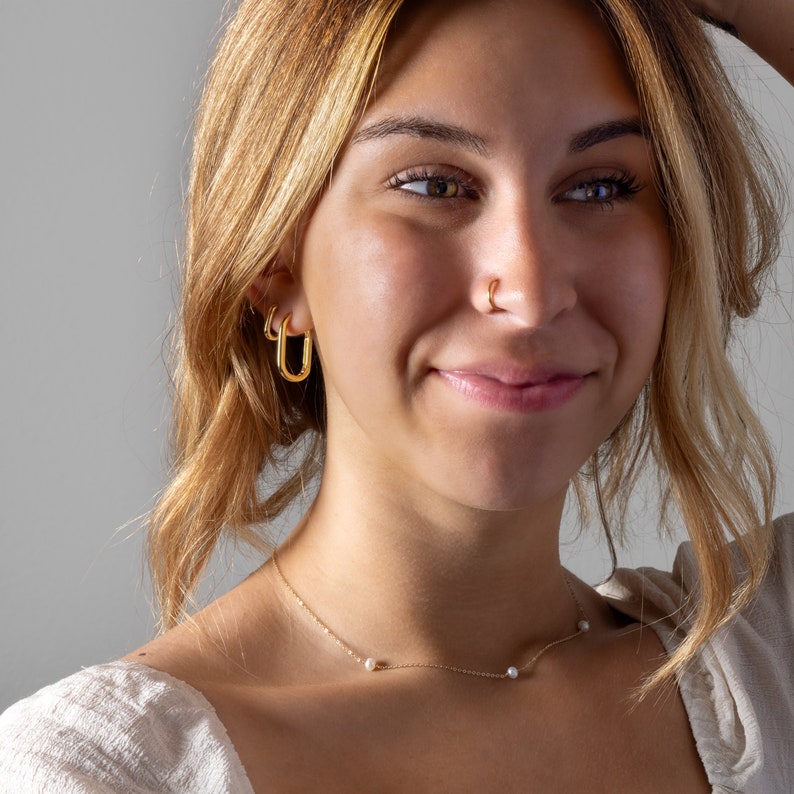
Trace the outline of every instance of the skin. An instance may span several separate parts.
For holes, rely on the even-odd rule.
[[[556,14],[550,2],[518,10],[515,3],[493,3],[488,10],[464,3],[455,13],[440,3],[417,15],[389,55],[377,96],[335,168],[333,182],[306,225],[293,272],[273,297],[285,313],[292,310],[295,331],[313,330],[324,372],[328,405],[327,455],[320,492],[296,540],[283,553],[285,571],[307,570],[298,581],[311,603],[334,603],[342,581],[369,640],[392,656],[415,658],[469,658],[473,667],[512,656],[528,636],[553,637],[575,617],[558,558],[558,529],[569,480],[632,406],[656,356],[665,307],[669,266],[664,212],[652,185],[652,165],[644,137],[630,132],[571,154],[571,142],[594,127],[638,117],[636,98],[611,47],[592,17],[573,4]],[[454,143],[406,133],[374,138],[362,132],[389,120],[419,117],[467,131],[487,144],[486,155]],[[573,396],[546,411],[506,407],[522,384],[551,377],[573,384]],[[423,196],[440,174],[459,191],[453,199]],[[468,55],[451,63],[433,46],[438,39]],[[487,300],[488,284],[499,278],[496,313]],[[476,35],[484,15],[494,15],[491,35]],[[469,647],[480,631],[491,637],[487,647]],[[523,581],[527,570],[538,571],[532,592]],[[577,100],[559,103],[560,83]],[[328,548],[342,552],[329,566]],[[424,593],[420,600],[404,599],[406,592]],[[429,26],[437,28],[437,40],[424,35]],[[495,41],[503,57],[493,64]],[[538,603],[561,605],[550,613]],[[587,197],[604,192],[610,202]],[[387,603],[394,619],[382,620]]]
[[[580,613],[567,587],[558,554],[559,523],[569,479],[630,409],[656,357],[667,295],[669,255],[662,204],[654,189],[648,143],[629,122],[639,116],[635,94],[610,41],[586,4],[569,0],[425,2],[402,23],[387,50],[376,95],[334,169],[334,178],[265,292],[263,279],[251,293],[261,311],[278,302],[275,324],[291,311],[291,332],[312,331],[322,362],[328,401],[327,459],[317,500],[278,555],[283,572],[298,592],[351,647],[386,660],[439,662],[499,673],[573,630]],[[550,650],[531,674],[516,681],[487,681],[424,668],[368,673],[332,644],[277,580],[270,563],[193,619],[127,657],[166,671],[200,689],[215,707],[258,791],[354,790],[417,791],[525,791],[632,792],[709,791],[680,699],[670,690],[631,708],[628,697],[664,653],[654,633],[628,624],[589,587],[573,580],[573,588],[592,624],[591,632]],[[496,312],[488,302],[488,285],[496,278]]]

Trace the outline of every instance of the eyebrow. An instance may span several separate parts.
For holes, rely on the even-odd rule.
[[[460,126],[431,120],[418,116],[403,117],[389,116],[374,123],[358,131],[352,139],[352,143],[383,139],[393,135],[408,135],[413,137],[433,139],[463,147],[483,156],[489,154],[485,139]],[[602,123],[574,135],[569,142],[569,152],[573,154],[580,153],[592,147],[626,135],[648,136],[639,118],[631,117]]]
[[[431,120],[419,116],[403,117],[390,116],[380,120],[358,131],[352,139],[353,143],[386,138],[393,135],[407,135],[419,138],[428,138],[452,144],[470,150],[479,155],[485,156],[489,153],[485,140],[479,136],[459,126]]]
[[[596,145],[627,135],[633,135],[647,137],[647,133],[639,118],[633,117],[610,121],[595,126],[574,135],[569,141],[569,152],[573,154],[580,153]]]

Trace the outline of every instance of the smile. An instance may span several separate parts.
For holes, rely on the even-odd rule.
[[[484,372],[479,366],[476,370],[440,369],[436,371],[441,378],[466,399],[492,409],[519,412],[537,412],[555,409],[570,401],[581,389],[587,376],[575,373],[561,372],[546,374],[532,374],[509,372],[496,373],[492,371]]]

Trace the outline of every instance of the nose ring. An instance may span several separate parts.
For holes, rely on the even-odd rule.
[[[493,279],[490,283],[488,287],[488,301],[490,305],[494,312],[499,312],[503,310],[496,305],[494,295],[497,287],[499,283],[499,279]]]

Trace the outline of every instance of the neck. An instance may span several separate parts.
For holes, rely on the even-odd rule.
[[[531,510],[509,511],[481,510],[443,502],[393,496],[397,489],[370,482],[367,487],[349,488],[328,481],[328,470],[314,505],[278,555],[285,578],[317,617],[362,658],[371,657],[397,664],[422,662],[498,671],[521,664],[546,644],[574,632],[582,615],[559,563],[558,540],[564,493]],[[326,640],[318,627],[318,641]]]

